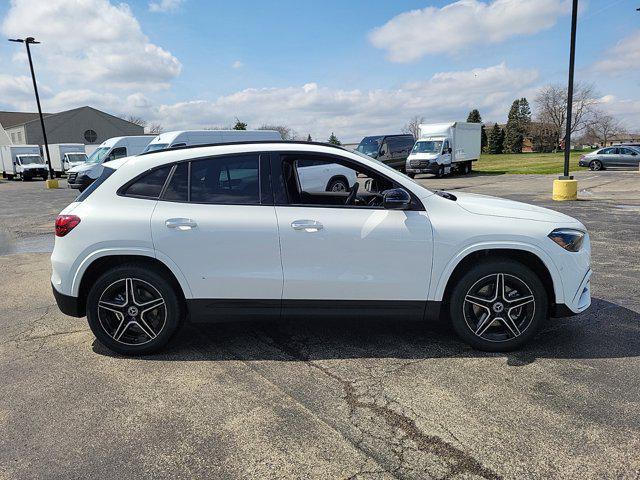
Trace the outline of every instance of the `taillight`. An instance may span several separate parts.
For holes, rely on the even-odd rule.
[[[74,215],[58,215],[55,222],[55,235],[58,237],[63,237],[79,224],[81,220],[78,216]]]

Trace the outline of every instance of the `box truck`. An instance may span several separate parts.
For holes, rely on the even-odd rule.
[[[65,144],[51,144],[48,146],[51,157],[51,166],[55,173],[59,177],[71,168],[82,164],[87,161],[87,157],[84,144],[74,143],[69,143]],[[44,150],[45,162],[47,158],[46,149]]]
[[[274,130],[193,130],[191,131],[177,131],[167,132],[160,134],[153,139],[146,148],[145,152],[161,150],[171,148],[200,145],[248,141],[260,141],[281,140],[281,134]]]
[[[40,153],[40,149],[38,145],[4,145],[0,147],[0,154],[2,166],[2,176],[9,179],[18,178],[25,180],[29,180],[35,177],[46,179],[48,174],[48,168]]]
[[[69,169],[67,181],[69,188],[74,188],[82,191],[88,187],[93,181],[101,175],[103,168],[102,164],[118,158],[137,155],[143,152],[154,136],[146,135],[144,136],[136,136],[114,137],[105,141],[96,149],[92,153],[83,164]]]
[[[452,172],[467,174],[471,172],[473,161],[480,159],[481,145],[481,123],[455,122],[452,123],[419,124],[419,137],[406,161],[406,172],[411,178],[420,173],[431,173],[439,177]]]

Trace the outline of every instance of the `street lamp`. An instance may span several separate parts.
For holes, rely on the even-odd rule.
[[[54,172],[51,165],[50,157],[47,138],[41,106],[39,96],[30,49],[30,44],[37,44],[41,43],[37,41],[32,37],[28,37],[24,39],[7,39],[11,42],[24,43],[26,47],[34,89],[37,105],[40,120],[45,148],[50,179],[54,179]]]
[[[577,22],[578,0],[573,0],[572,9],[570,48],[569,70],[567,96],[567,111],[565,140],[564,151],[564,174],[554,181],[553,190],[553,200],[577,200],[577,182],[573,177],[569,175],[569,168],[571,141],[572,108],[573,98],[574,74],[576,32]]]

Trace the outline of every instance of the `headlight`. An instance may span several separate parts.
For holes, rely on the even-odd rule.
[[[583,244],[585,233],[584,231],[572,229],[561,229],[563,228],[554,230],[547,236],[552,240],[567,251],[574,252],[578,252]]]

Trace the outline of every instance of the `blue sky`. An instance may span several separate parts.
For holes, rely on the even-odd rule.
[[[44,7],[40,0],[15,0],[0,2],[0,28],[5,36],[32,34],[44,42],[36,48],[35,59],[43,89],[44,109],[54,111],[87,103],[113,113],[139,115],[168,129],[229,125],[236,116],[256,127],[265,123],[285,123],[301,134],[324,139],[333,131],[344,140],[355,140],[366,133],[397,132],[413,114],[433,120],[463,120],[470,107],[478,106],[486,121],[503,121],[512,99],[525,95],[532,100],[541,85],[566,81],[570,20],[568,4],[565,0],[365,1],[260,1],[226,2],[191,0],[128,1],[124,4],[100,0],[49,0]],[[629,0],[582,0],[578,34],[576,79],[595,84],[602,108],[623,119],[631,129],[640,129],[640,12],[634,11],[640,4]],[[17,44],[0,43],[0,108],[32,110],[27,64]]]

